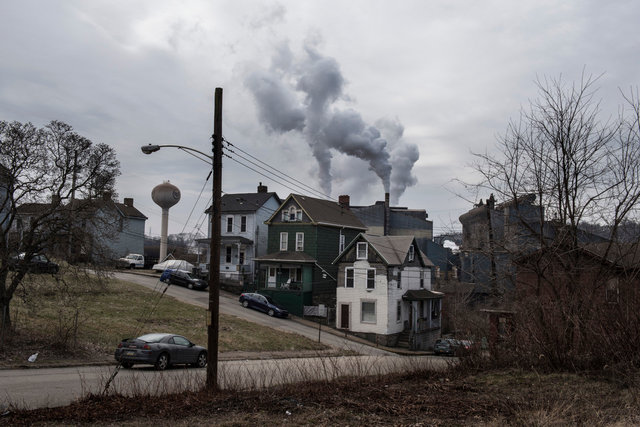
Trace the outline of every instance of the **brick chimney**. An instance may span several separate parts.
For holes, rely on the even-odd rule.
[[[262,185],[262,182],[260,182],[257,188],[257,193],[267,193],[268,191],[268,187]]]
[[[123,200],[124,205],[130,207],[134,207],[134,199],[132,198],[124,198],[124,202]]]
[[[350,196],[348,195],[340,195],[338,198],[339,205],[344,208],[349,208],[350,206]]]

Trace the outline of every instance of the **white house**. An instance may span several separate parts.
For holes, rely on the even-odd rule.
[[[243,283],[252,282],[255,270],[254,265],[254,258],[267,253],[268,233],[268,227],[265,223],[280,206],[281,200],[275,192],[268,192],[268,188],[260,183],[256,193],[246,193],[224,194],[221,199],[221,237],[220,260],[220,278],[223,282],[232,283]],[[210,220],[208,236],[211,236]],[[209,242],[209,239],[203,239],[199,242]],[[211,215],[211,208],[206,211]]]
[[[338,267],[338,282],[336,295],[337,327],[381,344],[389,346],[406,345],[413,350],[425,350],[431,347],[440,334],[441,323],[440,315],[443,293],[431,291],[431,269],[434,264],[419,250],[414,236],[378,236],[361,233],[350,243],[334,262]]]

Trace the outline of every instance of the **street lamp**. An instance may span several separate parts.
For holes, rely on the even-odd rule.
[[[200,155],[196,157],[210,164],[213,169],[213,183],[210,250],[209,291],[207,329],[208,341],[208,359],[206,381],[206,389],[215,391],[218,387],[217,383],[219,315],[219,285],[220,263],[221,208],[222,152],[222,88],[216,88],[214,103],[214,132],[212,144],[213,157],[194,148],[178,145],[163,145],[149,144],[140,148],[144,154],[150,154],[166,147],[172,147],[180,149],[191,154],[196,153]],[[205,156],[206,160],[199,156]]]

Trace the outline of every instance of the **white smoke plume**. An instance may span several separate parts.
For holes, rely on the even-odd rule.
[[[420,155],[417,146],[402,142],[403,127],[398,121],[379,120],[376,127],[366,124],[360,114],[352,109],[340,109],[334,105],[339,100],[346,98],[343,92],[345,82],[336,59],[321,55],[311,43],[304,46],[304,57],[296,61],[287,44],[282,44],[272,58],[272,67],[268,70],[256,70],[245,76],[245,85],[252,93],[257,103],[259,118],[269,132],[282,133],[296,131],[301,133],[310,147],[319,167],[319,182],[325,194],[331,194],[332,177],[331,172],[332,149],[349,156],[353,156],[368,162],[370,168],[382,181],[385,191],[391,193],[392,201],[396,203],[408,186],[415,185],[416,179],[410,171]],[[380,129],[384,130],[386,140]]]

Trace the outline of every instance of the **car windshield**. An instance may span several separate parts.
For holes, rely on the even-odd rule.
[[[165,337],[166,337],[166,334],[161,334],[155,333],[157,334],[148,334],[138,337],[137,340],[146,342],[150,343],[159,342]]]

